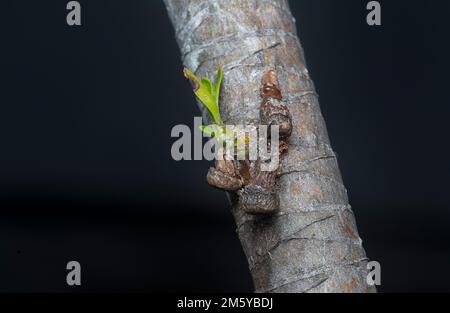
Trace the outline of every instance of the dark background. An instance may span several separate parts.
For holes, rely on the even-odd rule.
[[[230,292],[253,291],[245,258],[239,244],[225,194],[209,187],[204,179],[210,163],[206,161],[174,162],[170,156],[172,127],[180,123],[191,125],[198,114],[190,87],[181,74],[182,65],[171,25],[162,2],[149,0],[119,1],[82,1],[82,27],[69,27],[66,23],[66,1],[9,1],[1,3],[0,73],[0,291],[7,292]],[[449,124],[449,24],[450,5],[448,1],[382,1],[382,27],[369,27],[366,23],[366,1],[292,0],[291,6],[305,51],[309,69],[318,89],[322,109],[349,194],[368,256],[382,264],[382,292],[433,291],[450,291],[450,277]],[[66,263],[72,260],[80,261],[82,268],[82,287],[66,286]]]

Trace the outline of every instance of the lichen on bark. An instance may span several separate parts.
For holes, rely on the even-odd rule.
[[[184,65],[200,76],[212,77],[219,66],[223,65],[224,77],[222,88],[220,108],[225,124],[240,125],[258,124],[260,116],[260,81],[266,71],[273,69],[277,71],[280,85],[291,115],[293,125],[292,134],[287,141],[289,149],[281,164],[281,175],[277,181],[275,189],[279,197],[279,208],[276,214],[269,216],[253,216],[239,210],[235,197],[231,197],[238,234],[249,264],[256,292],[374,292],[375,288],[367,285],[367,258],[357,231],[354,215],[348,203],[347,191],[344,187],[335,154],[331,147],[313,83],[306,67],[303,50],[297,35],[295,21],[286,0],[164,0],[170,17],[174,26]],[[207,112],[202,108],[202,113],[206,118]]]

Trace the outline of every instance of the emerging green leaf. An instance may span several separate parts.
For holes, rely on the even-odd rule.
[[[185,68],[183,72],[184,72],[185,77],[191,81],[194,87],[194,92],[199,99],[205,106],[208,110],[214,123],[218,125],[223,125],[223,123],[220,114],[219,106],[219,102],[220,86],[222,78],[222,71],[223,70],[219,69],[218,76],[218,84],[214,85],[208,78],[203,78],[200,80],[194,73],[189,70]]]
[[[218,72],[217,77],[215,97],[216,103],[219,104],[219,102],[220,90],[223,77],[223,70],[222,66],[220,66]]]

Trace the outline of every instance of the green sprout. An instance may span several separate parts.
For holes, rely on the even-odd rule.
[[[189,79],[193,83],[194,87],[194,93],[205,106],[207,108],[210,115],[214,123],[219,126],[223,126],[223,122],[220,115],[219,100],[221,84],[223,76],[223,72],[222,67],[220,67],[217,74],[217,80],[216,84],[212,83],[208,78],[204,77],[200,80],[195,74],[186,68],[184,69],[184,73],[185,77]]]
[[[215,138],[225,147],[227,144],[232,143],[236,147],[240,144],[248,144],[249,140],[247,134],[238,136],[235,139],[235,133],[239,131],[237,127],[228,127],[228,133],[221,117],[219,104],[220,98],[220,90],[223,77],[223,70],[221,66],[217,73],[217,78],[215,84],[205,77],[200,79],[191,71],[184,67],[184,76],[192,82],[194,88],[194,92],[197,97],[207,109],[210,115],[214,125],[204,125],[200,126],[200,130],[204,133]]]

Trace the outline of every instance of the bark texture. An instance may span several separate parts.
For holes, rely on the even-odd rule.
[[[293,128],[292,135],[288,140],[289,150],[282,162],[282,173],[276,184],[276,191],[279,196],[279,212],[271,216],[251,216],[237,209],[236,200],[231,197],[238,234],[248,261],[256,292],[374,292],[375,288],[367,285],[367,258],[358,234],[353,213],[348,203],[347,192],[342,181],[335,154],[331,147],[313,83],[308,73],[301,45],[296,33],[295,20],[291,14],[287,0],[164,0],[174,26],[184,65],[200,76],[213,77],[221,64],[225,70],[221,96],[221,110],[225,123],[241,125],[259,124],[260,92],[261,79],[264,73],[273,68],[277,71],[282,92],[292,116]],[[207,112],[202,108],[205,118]]]

